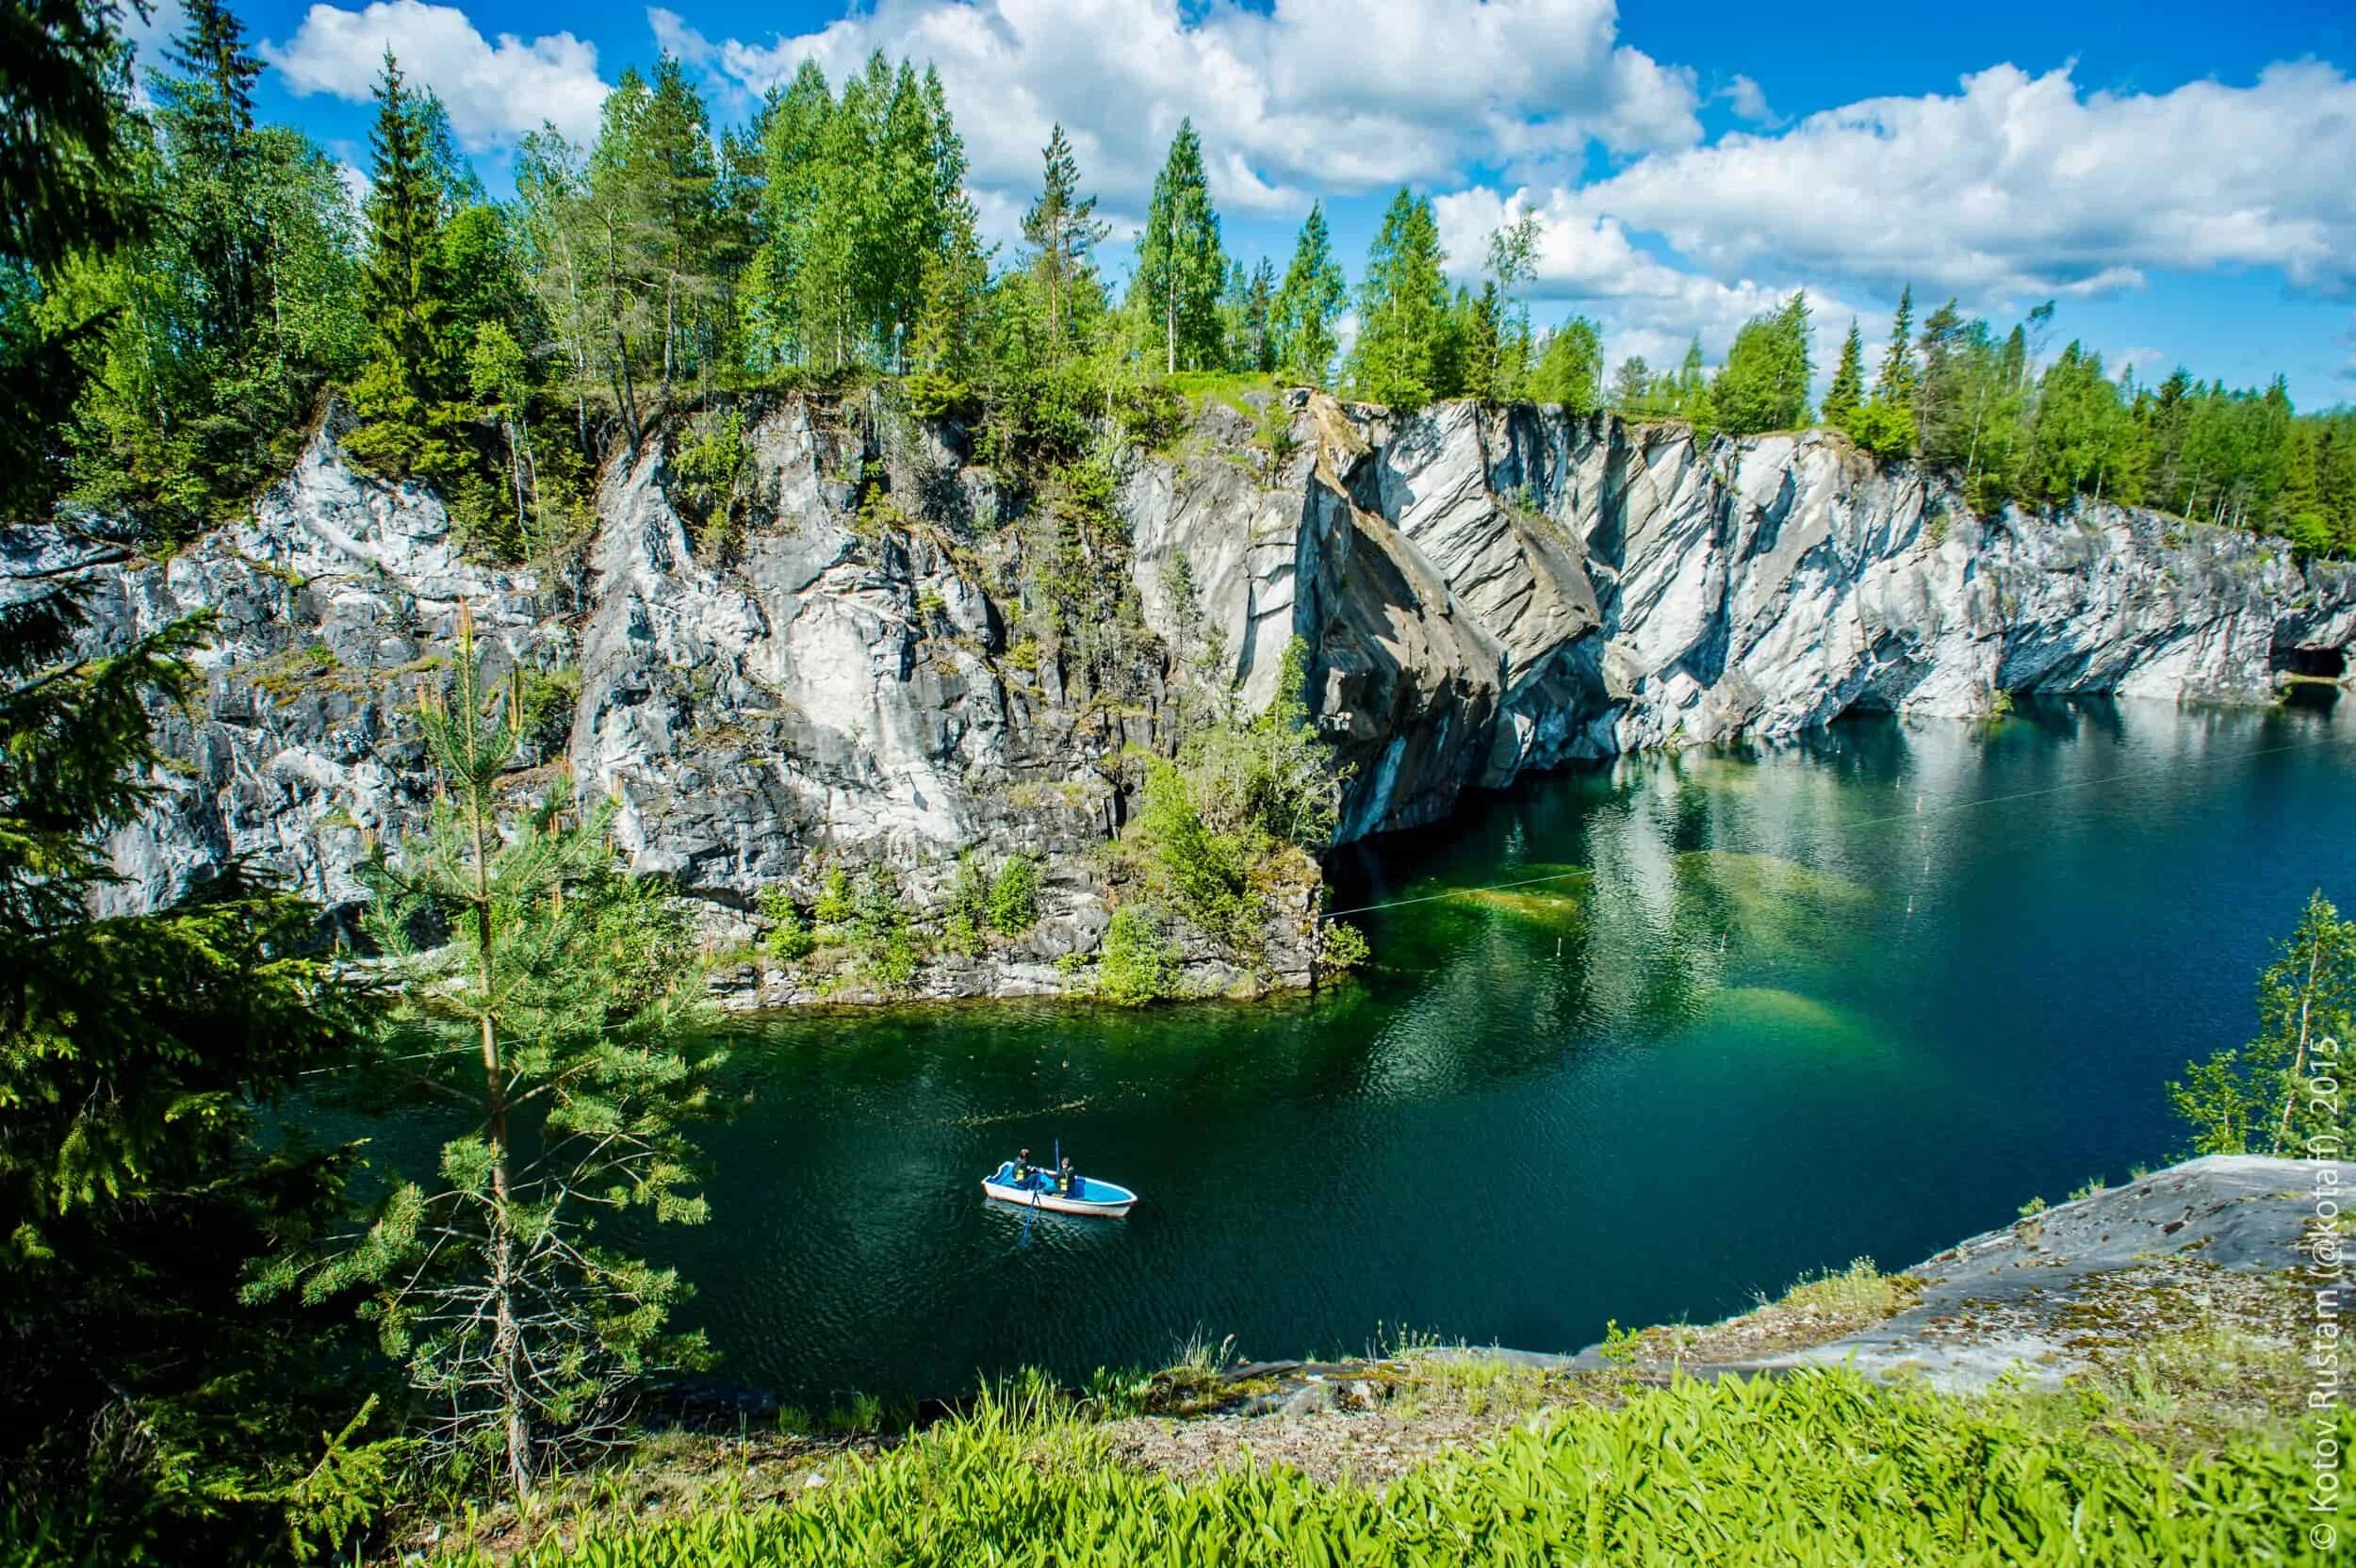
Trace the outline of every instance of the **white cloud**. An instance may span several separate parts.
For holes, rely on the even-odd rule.
[[[354,103],[368,99],[389,47],[411,82],[436,91],[447,105],[453,132],[469,152],[502,146],[547,122],[577,140],[594,136],[607,86],[597,75],[596,47],[566,31],[524,40],[511,33],[487,41],[461,9],[414,0],[375,0],[359,12],[314,4],[286,42],[263,42],[259,52],[299,97],[321,92]]]
[[[1478,266],[1490,232],[1530,211],[1539,220],[1534,283],[1528,291],[1534,300],[1562,302],[1595,318],[1604,329],[1611,361],[1637,352],[1657,368],[1677,363],[1696,333],[1713,363],[1749,318],[1781,306],[1794,287],[1807,284],[1816,324],[1817,354],[1826,371],[1854,308],[1829,288],[1802,276],[1765,282],[1743,275],[1726,282],[1673,264],[1644,250],[1617,219],[1584,209],[1576,194],[1558,190],[1539,202],[1522,190],[1508,199],[1490,189],[1478,188],[1434,198],[1434,211],[1452,268],[1468,276]]]
[[[1745,74],[1735,74],[1728,85],[1713,96],[1726,102],[1734,115],[1746,122],[1770,127],[1780,125],[1783,122],[1769,105],[1763,90],[1755,79]]]
[[[667,9],[647,13],[662,44],[753,95],[787,79],[804,59],[815,59],[837,83],[875,49],[938,67],[967,141],[975,185],[1026,192],[1039,177],[1039,149],[1059,119],[1072,136],[1088,183],[1112,204],[1139,205],[1181,118],[1190,115],[1203,139],[1215,198],[1235,211],[1297,214],[1311,195],[1454,180],[1472,164],[1539,164],[1574,157],[1595,139],[1623,154],[1690,144],[1699,137],[1693,75],[1617,43],[1615,0],[1276,0],[1266,13],[1221,2],[1205,8],[1172,0],[883,0],[814,32],[761,42],[709,40]]]
[[[187,26],[187,14],[182,0],[156,0],[143,14],[135,7],[123,7],[116,18],[120,32],[133,49],[134,75],[131,95],[136,106],[150,108],[155,101],[147,87],[147,77],[155,71],[171,69],[165,53]]]
[[[1830,272],[1973,298],[2099,294],[2141,286],[2148,271],[2274,265],[2298,285],[2336,286],[2356,277],[2356,80],[2314,60],[2270,66],[2248,88],[2202,80],[2160,94],[2082,93],[2066,67],[2037,77],[2005,64],[1963,78],[1958,94],[1868,100],[1807,117],[1781,136],[1730,134],[1715,144],[1653,155],[1576,194],[1578,215],[1607,215],[1666,237],[1680,253],[1722,278],[1767,266]]]

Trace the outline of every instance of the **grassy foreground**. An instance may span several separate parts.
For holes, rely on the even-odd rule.
[[[1100,1430],[1049,1393],[1005,1393],[876,1458],[847,1460],[793,1501],[732,1507],[725,1497],[684,1516],[641,1525],[615,1511],[583,1517],[509,1561],[535,1568],[782,1568],[786,1565],[998,1564],[1058,1568],[1155,1564],[1384,1565],[1611,1563],[2018,1565],[2299,1564],[2327,1560],[2306,1541],[2306,1471],[2299,1449],[2250,1436],[2188,1460],[2004,1399],[1964,1400],[1829,1371],[1779,1380],[1693,1381],[1630,1390],[1623,1401],[1546,1410],[1485,1445],[1409,1471],[1384,1487],[1316,1484],[1284,1468],[1253,1464],[1189,1482],[1113,1462]],[[2340,1443],[2356,1442],[2356,1419],[2341,1418]],[[448,1560],[482,1568],[497,1560],[477,1555]]]

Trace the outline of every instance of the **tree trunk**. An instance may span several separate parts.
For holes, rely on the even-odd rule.
[[[491,1001],[495,993],[494,936],[488,867],[490,831],[482,786],[470,784],[468,793],[469,826],[472,840],[474,892],[471,902],[478,949],[475,981],[479,988],[480,1048],[484,1086],[484,1121],[491,1155],[490,1287],[494,1310],[493,1364],[502,1413],[506,1471],[511,1487],[519,1500],[528,1494],[531,1478],[530,1426],[522,1380],[521,1332],[515,1311],[515,1241],[511,1211],[507,1091]],[[462,658],[472,659],[470,628],[462,628]]]
[[[2321,947],[2320,940],[2312,940],[2310,946],[2306,981],[2301,992],[2299,1030],[2294,1057],[2288,1076],[2282,1115],[2270,1152],[2279,1157],[2288,1135],[2292,1111],[2299,1094],[2299,1083],[2308,1048],[2312,1004]]]
[[[674,377],[674,346],[677,271],[673,270],[666,275],[665,289],[662,391],[666,406]]]

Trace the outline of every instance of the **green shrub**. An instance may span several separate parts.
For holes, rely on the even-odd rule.
[[[762,888],[760,897],[760,910],[770,926],[763,942],[763,949],[773,960],[789,967],[806,957],[815,942],[809,925],[803,919],[787,888],[780,883]]]
[[[921,969],[924,956],[924,950],[912,932],[901,923],[870,946],[862,964],[862,972],[880,991],[903,992],[912,986]]]
[[[989,919],[990,879],[984,871],[978,850],[968,848],[959,855],[943,920],[944,945],[968,957],[978,956],[985,947],[984,934]]]
[[[1133,904],[1115,910],[1104,939],[1092,989],[1095,996],[1120,1005],[1133,1006],[1176,995],[1178,983],[1178,952],[1164,937],[1160,919],[1150,909]]]
[[[1037,862],[1028,855],[1016,854],[1004,860],[990,885],[988,896],[988,922],[1003,937],[1013,938],[1026,934],[1037,922],[1040,874]]]
[[[667,466],[668,493],[676,507],[695,529],[696,555],[707,560],[723,559],[733,547],[741,520],[742,504],[750,469],[750,453],[741,412],[731,409],[697,416],[677,442]]]
[[[527,673],[520,682],[519,704],[525,746],[533,754],[544,759],[561,754],[569,743],[575,712],[581,689],[581,678],[577,666],[565,665]]]
[[[852,921],[857,907],[852,884],[846,869],[838,866],[828,872],[822,885],[821,892],[813,907],[813,917],[822,929],[844,926]]]
[[[1317,961],[1321,968],[1343,972],[1363,965],[1371,955],[1366,938],[1354,926],[1339,921],[1329,921],[1320,927]]]

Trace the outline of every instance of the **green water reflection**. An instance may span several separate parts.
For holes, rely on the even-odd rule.
[[[1858,723],[1790,749],[1631,759],[1475,804],[1444,828],[1360,846],[1336,858],[1336,905],[1396,904],[1364,918],[1378,961],[1365,981],[1313,998],[1141,1011],[1022,1004],[795,1016],[766,1024],[735,1055],[744,1112],[704,1139],[717,1169],[710,1227],[649,1240],[699,1282],[695,1311],[739,1377],[808,1401],[843,1389],[936,1394],[1026,1361],[1077,1376],[1098,1364],[1153,1360],[1198,1330],[1265,1356],[1364,1346],[1383,1323],[1552,1349],[1596,1338],[1604,1322],[1713,1316],[1808,1268],[1867,1253],[1897,1266],[2011,1216],[2021,1201],[2175,1147],[2159,1086],[2188,1056],[2245,1029],[2252,974],[2312,886],[2356,905],[2356,727],[2331,709],[2216,713],[2125,705],[2037,710],[1990,733],[1950,724]],[[1127,1222],[1037,1221],[984,1204],[978,1177],[1021,1143],[1044,1154],[1058,1136],[1083,1166],[1145,1195]]]

